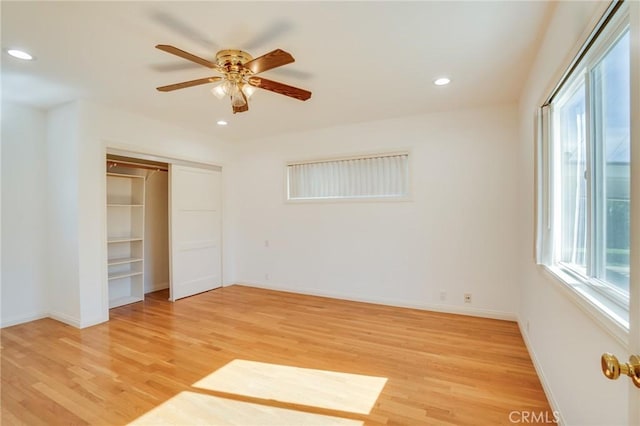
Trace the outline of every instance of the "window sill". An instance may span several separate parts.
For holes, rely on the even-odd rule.
[[[352,197],[316,198],[303,198],[285,199],[285,203],[297,204],[314,203],[364,203],[371,202],[375,203],[386,202],[409,202],[414,200],[409,196],[390,196],[388,197]]]
[[[586,314],[591,318],[609,334],[618,340],[621,344],[626,346],[628,344],[629,332],[628,312],[612,301],[604,300],[599,293],[583,282],[575,277],[565,272],[561,268],[544,265],[544,269],[551,277],[555,285],[573,302]]]

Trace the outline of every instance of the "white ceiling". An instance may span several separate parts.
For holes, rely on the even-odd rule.
[[[22,47],[38,59],[27,63],[2,54],[2,97],[6,99],[44,108],[76,99],[87,99],[198,130],[225,140],[241,140],[288,132],[437,111],[517,101],[552,6],[546,1],[452,2],[56,2],[1,2],[2,48]],[[260,90],[250,100],[250,112],[233,115],[228,100],[218,101],[204,85],[167,93],[157,92],[154,87],[214,75],[213,71],[153,48],[157,44],[170,44],[206,58],[213,58],[218,49],[244,49],[255,57],[279,47],[294,55],[296,62],[261,74],[267,78],[313,91],[311,100],[304,102]],[[435,87],[431,81],[445,74],[453,80],[447,87]],[[220,118],[230,122],[225,129],[214,124]]]

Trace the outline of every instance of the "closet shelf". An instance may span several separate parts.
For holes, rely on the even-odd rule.
[[[112,308],[144,300],[144,274],[143,270],[144,256],[144,228],[145,180],[143,176],[123,174],[107,173],[107,191],[105,200],[107,217],[107,277],[109,297],[109,307]]]
[[[108,279],[111,280],[121,279],[124,278],[131,277],[144,274],[141,272],[125,271],[127,272],[119,272],[113,273],[108,275]]]
[[[128,242],[141,241],[144,239],[141,237],[113,237],[107,239],[108,244],[119,243]]]
[[[122,297],[115,299],[109,301],[109,309],[129,304],[143,301],[143,298],[131,296],[124,296],[126,297]]]
[[[144,260],[141,258],[129,257],[127,258],[118,258],[108,259],[108,266],[117,265],[131,263],[140,262]]]
[[[107,172],[107,176],[108,176],[116,178],[121,178],[126,180],[137,179],[144,179],[144,176],[138,175],[134,175],[119,173],[115,173]]]

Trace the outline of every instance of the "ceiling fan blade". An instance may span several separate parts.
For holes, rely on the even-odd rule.
[[[277,49],[270,52],[244,64],[244,68],[251,70],[253,74],[257,74],[295,61],[293,57],[287,52],[280,49]]]
[[[175,47],[170,45],[156,45],[156,48],[175,55],[180,57],[210,68],[214,69],[218,66],[216,64],[207,60]]]
[[[208,77],[199,79],[163,86],[157,88],[158,91],[166,92],[184,88],[200,85],[208,83],[220,81],[223,77]]]
[[[217,44],[206,35],[190,25],[185,21],[183,21],[174,15],[160,10],[151,11],[151,18],[165,27],[166,27],[180,35],[187,38],[191,41],[209,50],[218,50]]]
[[[162,72],[169,72],[199,69],[200,65],[191,62],[177,61],[172,62],[158,63],[150,65],[149,64],[149,68],[155,71]]]
[[[267,45],[280,36],[293,28],[293,24],[289,21],[284,20],[280,20],[271,23],[268,27],[264,28],[261,32],[256,35],[250,40],[243,44],[243,47],[248,51],[254,50]]]
[[[272,75],[276,75],[288,78],[303,79],[309,79],[315,76],[313,73],[307,71],[299,70],[292,68],[281,68],[274,70]]]
[[[250,77],[247,82],[253,86],[298,99],[302,101],[306,101],[311,97],[312,93],[309,91],[284,84],[259,77]]]

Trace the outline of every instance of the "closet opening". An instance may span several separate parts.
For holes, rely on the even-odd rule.
[[[169,220],[169,167],[168,163],[108,154],[106,158],[107,189],[106,193],[107,225],[107,257],[109,309],[144,300],[144,294],[169,288],[170,279]]]

